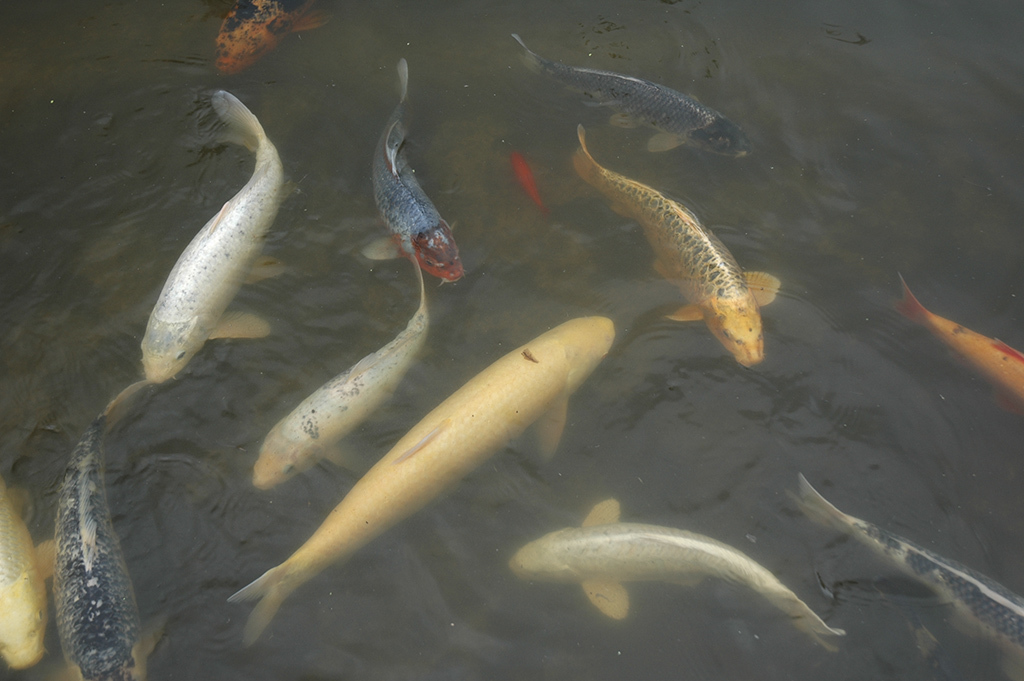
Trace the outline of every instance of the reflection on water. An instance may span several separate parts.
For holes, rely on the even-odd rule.
[[[653,2],[491,3],[318,3],[332,18],[321,28],[289,36],[250,70],[224,77],[213,66],[214,39],[231,2],[77,3],[55,1],[5,4],[0,17],[0,476],[34,497],[30,528],[37,542],[52,534],[57,489],[70,449],[109,398],[140,376],[141,333],[167,273],[191,237],[252,174],[251,154],[221,141],[207,102],[213,89],[228,88],[258,115],[298,190],[284,202],[263,250],[285,263],[283,275],[243,288],[231,308],[260,313],[274,325],[268,339],[208,343],[177,379],[147,391],[107,440],[108,495],[144,619],[167,616],[166,633],[150,660],[150,677],[239,679],[582,678],[659,677],[685,670],[695,678],[934,678],[933,661],[918,654],[916,616],[966,678],[999,678],[996,650],[946,623],[951,611],[926,594],[886,582],[892,568],[804,520],[786,495],[800,470],[839,506],[1023,592],[1024,530],[1019,491],[1021,417],[998,409],[986,382],[892,309],[901,271],[932,311],[1021,349],[1023,192],[1020,177],[1024,61],[1019,56],[1020,12],[1008,1],[973,5]],[[603,313],[616,321],[618,343],[570,403],[570,423],[556,457],[544,464],[528,435],[513,442],[451,492],[294,593],[256,646],[241,648],[241,629],[250,609],[225,599],[298,548],[364,471],[426,412],[507,350],[568,318]],[[323,464],[267,493],[251,488],[251,467],[266,431],[313,389],[394,337],[417,304],[405,263],[369,263],[358,250],[380,233],[370,185],[371,152],[395,100],[394,66],[400,56],[410,61],[410,164],[457,238],[467,276],[428,292],[434,322],[423,354],[395,395],[349,442],[350,467]],[[769,606],[739,589],[713,580],[694,588],[639,583],[629,619],[615,624],[598,616],[575,587],[521,582],[506,569],[510,554],[530,539],[571,524],[608,495],[618,497],[633,520],[693,530],[736,546],[776,574],[830,624],[849,632],[834,655],[813,647]],[[640,227],[614,213],[571,169],[579,122],[602,162],[685,203],[724,241],[745,269],[770,271],[782,280],[782,293],[764,313],[766,360],[750,371],[738,366],[703,326],[663,320],[680,302],[678,289],[657,277]],[[681,148],[656,156],[643,150],[649,130],[608,127],[608,112],[525,70],[513,32],[546,57],[661,81],[728,115],[750,136],[753,154],[737,160]],[[528,158],[550,214],[544,217],[517,184],[508,159],[514,150]],[[44,662],[11,678],[44,679],[61,658],[52,625]]]

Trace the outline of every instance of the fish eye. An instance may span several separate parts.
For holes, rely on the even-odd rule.
[[[180,360],[184,358],[186,354],[186,352],[184,351],[180,351],[176,356],[176,360]]]
[[[290,463],[285,465],[282,469],[282,473],[285,475],[289,475],[293,473],[295,469],[295,465]]]

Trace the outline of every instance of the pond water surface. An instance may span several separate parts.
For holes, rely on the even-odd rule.
[[[926,307],[984,334],[1024,349],[1024,117],[1024,16],[1012,2],[663,2],[632,0],[318,3],[331,19],[321,28],[290,36],[251,69],[226,77],[213,68],[214,40],[231,2],[81,2],[4,2],[0,29],[0,476],[31,494],[30,529],[38,542],[52,534],[56,497],[69,452],[107,400],[141,375],[139,342],[162,283],[193,234],[249,179],[252,154],[221,142],[208,97],[229,89],[257,114],[297,189],[282,205],[263,251],[284,263],[284,274],[243,288],[231,307],[269,318],[274,332],[263,340],[209,342],[176,379],[146,392],[107,438],[107,492],[144,620],[166,616],[165,634],[149,661],[150,679],[936,679],[911,624],[918,618],[935,635],[941,660],[967,678],[1001,678],[996,646],[959,628],[951,609],[860,546],[806,520],[788,495],[801,472],[838,507],[957,560],[1022,593],[1024,556],[1024,417],[1001,410],[985,380],[893,308],[901,273]],[[516,439],[439,500],[295,591],[254,646],[243,648],[240,634],[252,607],[226,599],[300,546],[366,469],[429,410],[501,355],[567,319],[596,313],[614,319],[618,340],[570,402],[569,421],[556,457],[544,463],[531,437]],[[427,289],[432,319],[427,346],[392,399],[348,441],[349,467],[325,463],[266,493],[250,484],[253,461],[269,428],[318,386],[395,336],[418,304],[407,262],[369,262],[359,250],[383,232],[373,203],[370,169],[374,145],[397,99],[396,62],[409,60],[410,160],[423,187],[454,228],[467,272],[461,281]],[[596,502],[615,496],[626,520],[689,529],[731,544],[768,568],[832,625],[848,631],[834,654],[815,645],[756,593],[709,578],[696,588],[656,583],[631,585],[632,613],[620,623],[601,616],[575,585],[521,582],[506,566],[517,547],[552,530],[578,524]],[[681,296],[651,268],[652,253],[635,221],[621,217],[571,169],[579,122],[599,163],[681,200],[715,231],[745,269],[770,271],[783,282],[779,298],[764,310],[766,360],[750,369],[740,366],[702,325],[666,321]],[[741,125],[754,152],[738,160],[682,147],[659,155],[645,151],[649,130],[611,127],[606,110],[524,68],[513,31],[547,58],[640,76],[691,94]],[[514,150],[527,157],[550,215],[542,214],[516,183],[508,158]],[[42,664],[6,678],[45,679],[62,658],[52,621]]]

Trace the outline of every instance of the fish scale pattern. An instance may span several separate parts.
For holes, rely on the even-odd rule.
[[[58,502],[54,591],[57,624],[63,650],[70,661],[79,667],[85,680],[131,679],[134,663],[131,650],[140,637],[140,620],[129,575],[110,518],[103,481],[104,468],[102,442],[107,418],[100,416],[91,425],[72,452]]]

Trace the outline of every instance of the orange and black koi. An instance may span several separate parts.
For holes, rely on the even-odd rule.
[[[321,12],[311,10],[315,0],[238,0],[223,21],[216,43],[216,66],[219,71],[226,74],[237,73],[249,67],[270,51],[275,48],[282,38],[291,33],[319,27],[327,21],[327,16]]]

